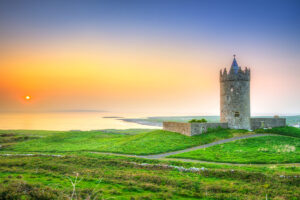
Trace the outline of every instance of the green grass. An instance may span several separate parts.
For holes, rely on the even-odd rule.
[[[47,131],[44,137],[41,130],[39,133],[32,133],[28,132],[27,135],[33,135],[31,140],[29,137],[26,141],[19,142],[18,144],[5,148],[5,150],[20,152],[73,152],[84,151],[107,152],[111,152],[127,154],[135,154],[139,155],[154,154],[178,150],[194,146],[210,143],[219,140],[247,134],[250,134],[244,130],[233,130],[225,129],[223,130],[218,130],[209,133],[191,137],[176,133],[162,130],[158,130],[130,135],[123,132],[116,133],[111,131],[76,131],[49,133]],[[18,136],[18,132],[10,131],[17,136]]]
[[[198,136],[190,137],[175,133],[159,130],[124,130],[80,131],[28,131],[18,130],[0,131],[0,145],[2,145],[0,152],[0,199],[70,199],[72,187],[69,179],[75,180],[76,173],[81,181],[76,187],[77,199],[86,199],[90,196],[93,199],[140,200],[145,199],[169,199],[236,200],[240,199],[255,200],[263,200],[268,193],[268,198],[274,200],[295,200],[300,198],[300,169],[299,164],[287,165],[258,165],[237,166],[217,164],[184,162],[171,160],[154,160],[132,157],[116,156],[90,153],[86,151],[97,151],[102,150],[123,152],[156,152],[188,147],[211,142],[222,139],[247,134],[247,131],[235,130],[221,130]],[[24,154],[32,152],[50,154],[60,154],[64,157],[38,156],[6,156],[2,154]],[[174,166],[189,168],[193,167],[206,169],[195,172],[179,171]],[[273,137],[291,138],[282,136],[271,136]]]
[[[258,129],[254,131],[257,133],[269,133],[283,135],[296,137],[300,138],[300,128],[292,127],[288,127],[288,126],[286,127],[278,127],[270,129]]]
[[[86,199],[90,194],[98,197],[95,199],[207,199],[205,200],[241,199],[254,200],[263,199],[267,193],[270,199],[299,199],[300,195],[299,180],[295,176],[300,175],[295,172],[289,172],[288,167],[282,166],[284,172],[277,174],[273,168],[259,167],[232,167],[217,165],[183,163],[120,157],[90,154],[87,153],[82,155],[72,155],[58,158],[56,157],[43,157],[39,156],[31,157],[21,157],[23,156],[10,157],[0,156],[0,199],[44,199],[69,199],[72,192],[72,187],[69,178],[75,179],[76,173],[81,181],[76,187],[78,199]],[[204,166],[206,170],[198,172],[182,172],[175,169],[153,165],[154,164],[164,164],[181,166],[187,168],[192,166],[200,168]],[[137,165],[148,161],[150,165],[146,166]],[[286,178],[279,177],[283,173]]]
[[[219,162],[234,163],[300,163],[300,139],[291,137],[281,136],[263,136],[256,138],[250,138],[231,142],[193,151],[174,155],[169,157],[178,158],[185,158],[199,160]]]

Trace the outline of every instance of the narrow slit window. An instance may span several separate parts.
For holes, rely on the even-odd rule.
[[[239,117],[240,115],[240,113],[239,112],[235,112],[235,117]]]
[[[261,128],[265,128],[265,122],[263,121],[261,121]]]

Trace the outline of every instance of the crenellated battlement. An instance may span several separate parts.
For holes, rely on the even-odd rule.
[[[222,72],[222,68],[220,71],[220,82],[231,81],[250,81],[250,69],[247,68],[247,67],[243,70],[238,64],[235,57],[237,56],[235,55],[233,55],[234,57],[231,67],[228,73],[226,67]]]
[[[250,81],[250,69],[246,67],[247,68],[243,69],[240,67],[239,66],[237,71],[236,73],[232,67],[229,71],[228,73],[226,68],[220,70],[220,82],[229,81]]]

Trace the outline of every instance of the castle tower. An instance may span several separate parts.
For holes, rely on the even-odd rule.
[[[234,54],[234,58],[229,72],[225,69],[220,71],[220,112],[221,122],[228,122],[229,128],[238,129],[250,129],[250,69],[245,68],[244,70],[238,65]]]

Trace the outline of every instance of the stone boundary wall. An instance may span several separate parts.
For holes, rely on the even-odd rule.
[[[191,123],[174,122],[163,122],[163,130],[171,131],[172,132],[176,132],[180,133],[184,135],[191,136]]]
[[[209,128],[228,128],[228,123],[191,123],[191,136],[200,134],[205,133],[207,132]]]
[[[184,135],[191,136],[201,134],[207,132],[208,128],[217,128],[219,127],[224,128],[228,128],[228,123],[193,123],[175,122],[163,122],[163,130],[171,131],[172,132],[176,132],[180,133]]]
[[[286,118],[250,118],[251,129],[253,130],[261,128],[266,128],[281,127],[286,126]]]

